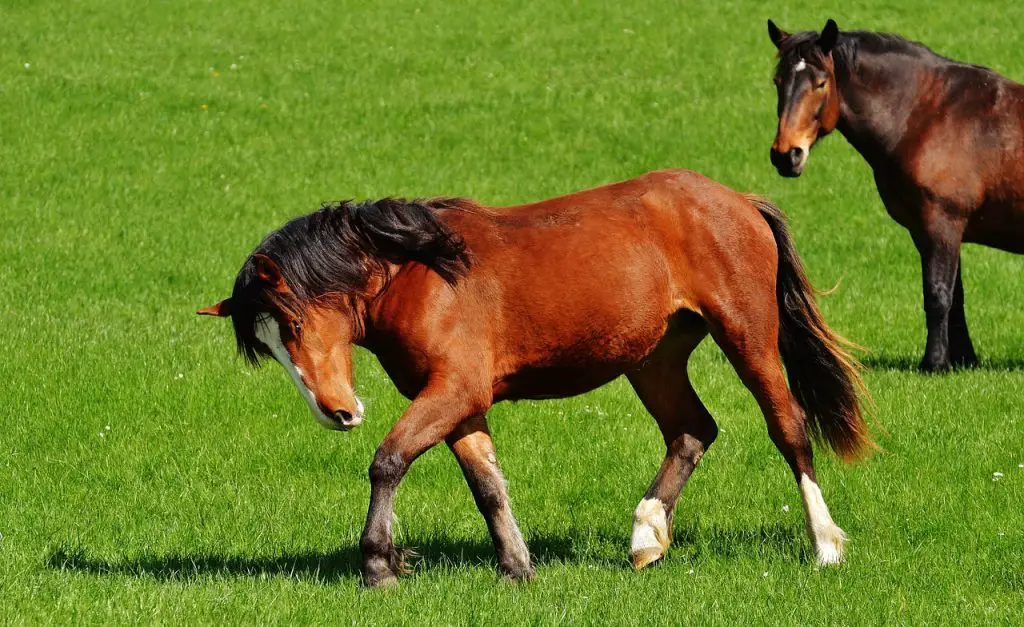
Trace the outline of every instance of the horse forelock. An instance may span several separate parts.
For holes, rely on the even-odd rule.
[[[818,45],[819,33],[812,31],[806,31],[793,34],[781,42],[778,54],[779,61],[776,70],[776,75],[785,67],[790,67],[797,71],[803,69],[802,64],[809,64],[821,70],[828,70],[828,55],[824,53]],[[833,59],[848,54],[845,45],[849,46],[849,40],[841,33],[840,38],[832,52]]]

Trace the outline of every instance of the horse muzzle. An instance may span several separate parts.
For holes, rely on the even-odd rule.
[[[364,406],[360,400],[356,398],[356,406],[354,412],[343,409],[331,410],[323,406],[318,406],[318,412],[314,412],[314,416],[319,424],[328,429],[342,431],[348,431],[362,424],[364,417]]]
[[[771,162],[781,176],[788,177],[798,177],[802,172],[806,164],[808,156],[808,150],[798,146],[790,149],[784,152],[772,148],[770,155]]]

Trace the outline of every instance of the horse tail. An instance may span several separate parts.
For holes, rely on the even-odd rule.
[[[860,374],[862,367],[848,350],[860,348],[836,334],[826,323],[816,303],[816,291],[808,280],[801,260],[796,250],[783,213],[777,206],[760,197],[748,196],[748,200],[757,208],[772,230],[778,251],[777,284],[776,288],[780,319],[779,345],[792,392],[806,413],[809,433],[816,441],[825,443],[845,461],[853,461],[875,446],[869,436],[860,401],[861,395],[870,400]]]

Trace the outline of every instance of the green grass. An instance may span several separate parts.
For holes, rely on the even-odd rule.
[[[788,28],[818,27],[831,15],[844,26],[901,32],[942,52],[1024,78],[1019,32],[1024,4],[852,0],[830,15],[803,1],[768,10],[755,2],[521,3],[121,1],[43,2],[8,0],[0,7],[0,510],[0,622],[548,623],[552,622],[761,623],[1024,623],[1024,359],[1022,258],[977,247],[964,251],[968,315],[984,368],[935,378],[912,372],[924,343],[918,263],[908,236],[884,214],[867,166],[839,136],[822,143],[799,181],[778,179],[766,158],[774,131],[773,50],[764,31],[767,16]],[[813,568],[797,490],[752,401],[712,343],[700,348],[693,372],[697,387],[723,430],[680,500],[674,548],[662,565],[634,574],[626,558],[632,513],[663,454],[655,426],[623,381],[571,400],[497,406],[490,417],[515,508],[539,568],[536,582],[518,587],[498,580],[486,530],[450,453],[435,449],[416,463],[398,493],[399,542],[419,548],[420,562],[396,590],[360,590],[357,545],[369,492],[366,474],[374,449],[405,405],[370,354],[357,354],[357,384],[369,407],[367,424],[344,436],[317,428],[279,367],[250,372],[236,357],[228,325],[191,312],[226,295],[243,258],[267,231],[326,200],[394,195],[468,195],[493,205],[535,200],[670,166],[690,166],[737,188],[768,194],[786,210],[812,277],[820,286],[842,285],[822,306],[838,331],[865,345],[884,451],[853,467],[819,453],[819,478],[835,518],[852,538],[847,564],[825,572]]]

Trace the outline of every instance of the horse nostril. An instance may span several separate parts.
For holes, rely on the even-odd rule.
[[[798,165],[802,159],[804,152],[802,148],[798,147],[794,147],[790,152],[790,157],[792,165]]]
[[[343,424],[347,424],[352,419],[352,415],[350,412],[343,410],[339,410],[334,413],[334,418],[339,422]]]

